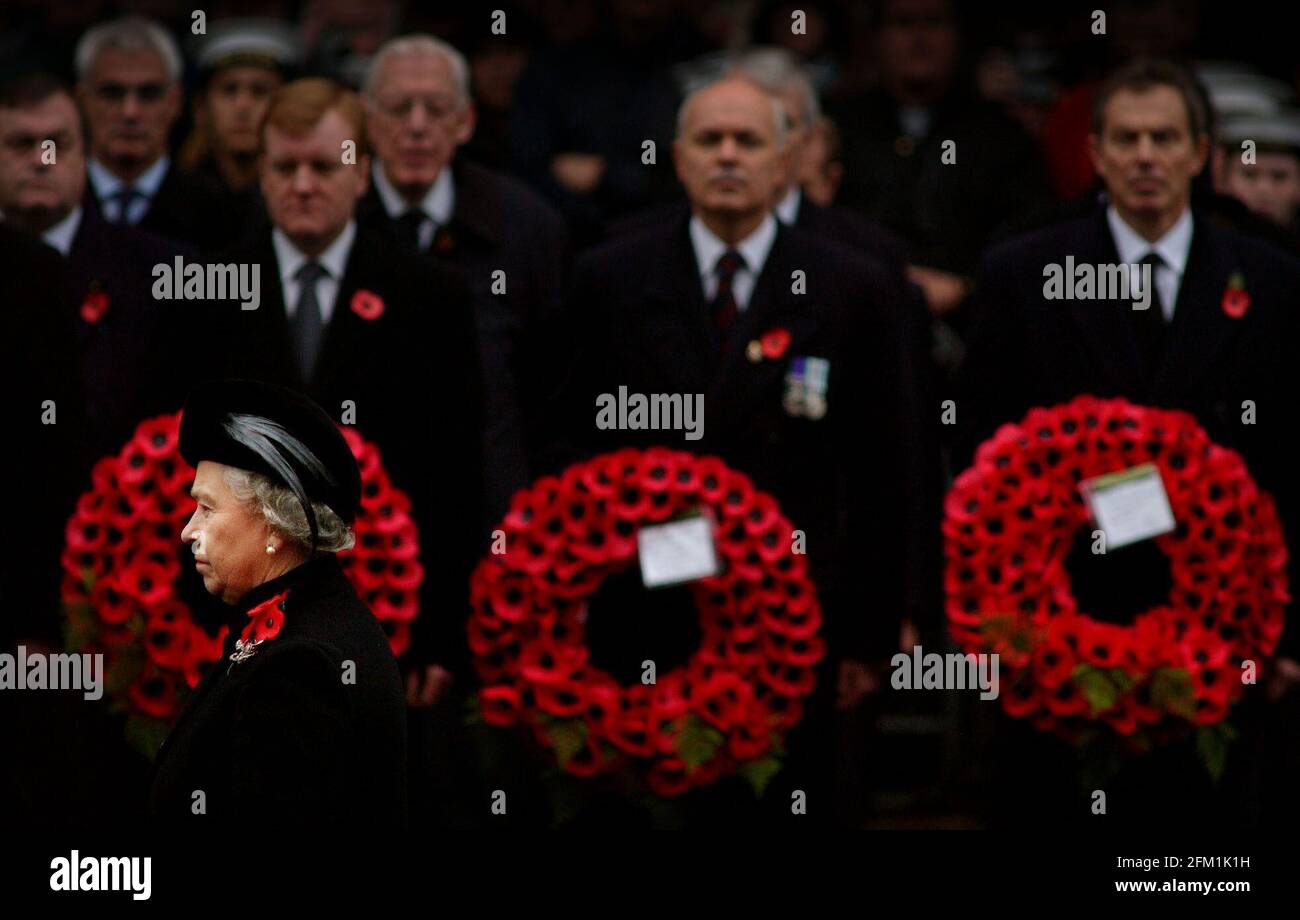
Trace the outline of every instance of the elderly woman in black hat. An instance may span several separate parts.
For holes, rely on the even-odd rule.
[[[333,553],[352,546],[351,524],[360,501],[360,471],[343,436],[321,408],[295,391],[251,381],[225,381],[205,385],[192,394],[182,417],[179,449],[196,470],[192,494],[198,506],[180,536],[191,548],[206,590],[233,606],[227,652],[197,688],[157,758],[149,812],[159,818],[286,819],[314,822],[341,818],[400,824],[406,809],[405,703],[398,670],[382,629],[342,571]]]

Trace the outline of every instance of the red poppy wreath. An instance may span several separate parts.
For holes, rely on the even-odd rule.
[[[1005,425],[977,450],[974,465],[960,475],[945,500],[946,609],[954,638],[967,652],[998,652],[1011,677],[1004,680],[1003,707],[1009,715],[1028,719],[1038,728],[1080,743],[1107,726],[1137,751],[1193,726],[1217,728],[1243,691],[1243,676],[1272,654],[1281,632],[1288,593],[1285,544],[1272,498],[1256,486],[1239,455],[1213,443],[1191,415],[1084,396],[1058,407],[1031,410],[1021,423]],[[1077,530],[1094,526],[1079,486],[1082,480],[1151,462],[1159,470],[1177,528],[1155,538],[1155,546],[1169,558],[1172,587],[1166,602],[1140,613],[1130,626],[1099,622],[1078,608],[1064,563]]]
[[[62,590],[66,642],[71,651],[105,654],[106,691],[115,709],[126,714],[128,736],[151,755],[182,706],[184,693],[198,683],[203,667],[219,659],[228,628],[212,636],[192,619],[189,607],[177,596],[176,584],[181,572],[179,534],[194,505],[188,493],[195,472],[180,456],[178,444],[180,413],[144,420],[118,455],[102,458],[92,469],[92,488],[81,496],[66,529]],[[354,527],[356,547],[337,555],[345,572],[385,628],[394,654],[400,655],[408,646],[410,624],[418,614],[418,589],[424,574],[418,558],[418,537],[407,496],[388,480],[378,449],[349,428],[341,429],[361,468],[362,500]]]
[[[569,774],[631,773],[660,796],[671,797],[737,772],[760,789],[777,770],[783,736],[802,716],[802,701],[814,688],[814,667],[824,654],[820,606],[803,555],[792,552],[791,525],[772,498],[718,459],[655,448],[602,455],[570,467],[560,477],[546,477],[516,494],[501,528],[502,550],[485,556],[472,575],[469,643],[484,684],[480,699],[482,719],[492,725],[524,724]],[[583,634],[588,600],[607,577],[635,564],[640,527],[699,512],[711,516],[722,571],[690,583],[701,624],[701,644],[687,663],[647,684],[622,685],[589,663]]]

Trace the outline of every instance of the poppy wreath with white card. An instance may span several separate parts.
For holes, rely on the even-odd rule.
[[[484,685],[478,700],[482,720],[496,726],[521,725],[572,776],[617,773],[660,796],[671,797],[737,772],[759,791],[779,768],[783,737],[801,718],[803,701],[814,688],[814,667],[825,655],[820,605],[803,555],[794,551],[791,526],[774,499],[717,458],[655,448],[605,454],[570,467],[560,477],[545,477],[515,495],[495,545],[472,574],[469,644]],[[638,563],[638,536],[651,527],[699,514],[711,522],[719,568],[688,583],[700,616],[701,644],[685,666],[657,675],[654,682],[624,686],[589,663],[584,633],[588,600],[608,577]]]
[[[969,653],[1000,653],[1003,706],[1006,712],[1082,745],[1102,734],[1121,739],[1125,748],[1140,751],[1195,730],[1200,753],[1212,770],[1232,733],[1223,720],[1277,645],[1288,598],[1287,551],[1273,499],[1255,484],[1238,453],[1215,444],[1188,413],[1082,396],[1062,406],[1032,409],[1020,423],[1004,425],[976,451],[974,464],[957,478],[945,501],[946,610],[954,639]],[[1078,607],[1064,563],[1079,530],[1098,533],[1084,483],[1145,465],[1155,467],[1172,515],[1174,528],[1153,538],[1156,546],[1169,560],[1172,587],[1165,602],[1139,614],[1131,625],[1100,622]]]
[[[118,454],[100,459],[93,468],[91,489],[82,495],[66,527],[61,594],[68,651],[105,654],[105,694],[114,710],[125,715],[127,737],[151,759],[182,707],[187,693],[221,655],[228,627],[212,636],[193,619],[189,606],[178,596],[177,581],[181,576],[181,530],[195,507],[189,492],[195,472],[179,454],[179,413],[143,420]],[[341,429],[361,469],[362,499],[354,527],[356,546],[337,554],[341,566],[386,631],[393,653],[400,656],[409,644],[410,624],[419,614],[418,590],[425,574],[418,560],[419,543],[407,496],[390,482],[376,447],[345,426]],[[260,628],[256,638],[270,639],[270,633]]]

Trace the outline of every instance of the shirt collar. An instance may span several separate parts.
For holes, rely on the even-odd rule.
[[[1150,251],[1155,251],[1169,268],[1179,275],[1184,273],[1189,254],[1193,231],[1193,220],[1190,207],[1186,208],[1172,227],[1154,244],[1149,242],[1122,219],[1114,205],[1107,207],[1107,220],[1116,245],[1117,252],[1121,262],[1131,264],[1139,263]]]
[[[777,222],[772,213],[768,212],[761,223],[751,234],[731,247],[710,231],[698,216],[691,216],[689,231],[701,276],[707,278],[714,272],[718,258],[729,249],[736,249],[745,260],[745,268],[756,276],[760,273],[777,234]]]
[[[127,183],[112,172],[96,158],[91,158],[87,165],[88,175],[97,198],[102,201],[107,200],[110,196],[126,187]],[[168,155],[162,155],[130,185],[150,199],[156,194],[170,166],[170,159]]]
[[[445,226],[450,220],[454,210],[455,194],[451,170],[448,165],[442,169],[422,200],[415,206],[440,226]],[[391,219],[399,217],[412,207],[388,179],[380,162],[376,158],[372,168],[373,181],[385,210]]]
[[[349,220],[336,239],[315,259],[329,274],[334,281],[341,281],[356,234],[355,220]],[[272,242],[280,269],[281,282],[295,281],[296,272],[310,259],[301,252],[278,227],[272,230]]]
[[[795,226],[801,204],[801,191],[798,184],[792,184],[787,193],[775,207],[776,216],[785,224],[789,226]]]
[[[44,242],[58,250],[64,257],[68,257],[82,218],[82,205],[77,205],[65,218],[46,231],[42,236]]]

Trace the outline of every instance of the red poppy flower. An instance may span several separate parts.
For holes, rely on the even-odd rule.
[[[362,289],[355,292],[350,303],[351,310],[361,318],[368,321],[376,320],[385,312],[385,305],[382,298],[370,291]]]
[[[142,421],[138,426],[131,441],[149,458],[154,461],[160,461],[176,454],[178,447],[179,426],[176,416],[162,416]]]
[[[777,360],[785,355],[791,340],[791,336],[788,330],[784,328],[774,328],[761,336],[760,343],[763,355],[770,360]]]
[[[1241,288],[1228,287],[1224,292],[1221,303],[1221,308],[1226,315],[1234,319],[1241,319],[1249,308],[1251,301],[1249,293]]]
[[[123,591],[137,600],[145,607],[159,606],[173,594],[172,581],[176,575],[163,566],[152,562],[144,562],[129,568],[122,572],[120,581]]]
[[[520,716],[520,696],[517,688],[510,685],[487,686],[481,691],[482,713],[484,721],[491,725],[506,726],[513,724]]]
[[[189,626],[189,634],[187,643],[188,657],[183,670],[183,677],[190,688],[196,687],[202,677],[199,670],[203,665],[220,660],[229,631],[228,627],[222,626],[216,636],[212,637],[191,622]]]
[[[176,709],[176,682],[171,672],[148,663],[143,673],[127,690],[128,699],[139,711],[148,716],[163,719],[173,715]]]
[[[282,629],[285,621],[284,609],[288,591],[279,594],[250,609],[247,613],[249,620],[241,635],[242,641],[268,641],[276,638]]]
[[[656,760],[648,775],[647,780],[652,791],[663,797],[675,797],[687,791],[690,787],[690,780],[688,776],[686,763],[680,758],[676,757]]]
[[[80,307],[79,313],[83,321],[92,324],[97,324],[108,310],[110,303],[108,293],[92,285],[92,289],[88,291]]]

